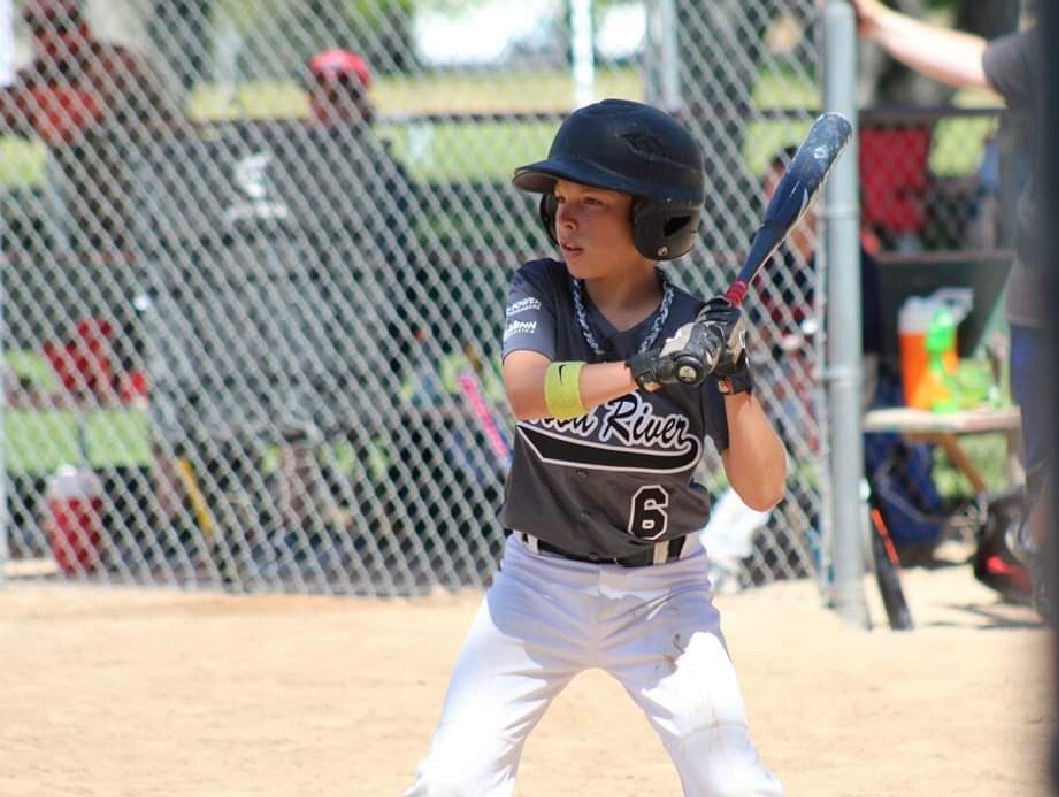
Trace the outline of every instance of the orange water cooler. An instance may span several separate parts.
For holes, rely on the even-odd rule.
[[[900,367],[905,404],[910,407],[929,410],[947,397],[947,390],[940,380],[939,375],[930,369],[930,358],[927,347],[927,334],[939,311],[944,310],[951,312],[956,324],[970,311],[972,297],[970,292],[962,289],[943,289],[930,296],[922,297],[910,297],[901,305],[898,315],[898,327]],[[955,344],[940,357],[945,374],[955,377],[959,365],[957,348]]]

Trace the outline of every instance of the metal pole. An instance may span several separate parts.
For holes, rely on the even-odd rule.
[[[14,81],[15,73],[15,61],[14,10],[12,0],[0,0],[0,87],[10,86]]]
[[[645,99],[647,103],[672,111],[679,110],[683,104],[680,90],[675,0],[649,0],[646,5],[645,82]]]
[[[661,68],[660,77],[663,107],[670,110],[677,110],[683,106],[680,88],[678,55],[676,9],[674,0],[659,0],[661,29],[659,39],[661,58]]]
[[[827,363],[825,371],[830,421],[830,490],[835,598],[837,609],[844,622],[867,630],[872,627],[864,590],[865,558],[860,492],[864,468],[860,392],[862,363],[858,181],[857,160],[856,35],[853,11],[845,0],[828,0],[824,13],[824,108],[842,113],[855,123],[852,143],[837,164],[825,189],[823,215],[826,233],[823,268],[826,277]]]
[[[4,585],[6,568],[9,556],[8,545],[9,520],[8,506],[6,466],[6,443],[7,399],[4,379],[0,378],[0,586]],[[13,32],[14,10],[11,0],[0,0],[0,86],[7,86],[14,82],[14,65],[11,55],[14,50],[14,36]],[[0,268],[0,375],[6,369],[5,363],[7,343],[6,325],[2,310],[4,302],[4,286],[2,276],[6,271]],[[5,255],[0,249],[0,259]]]
[[[1052,222],[1059,211],[1059,157],[1054,146],[1041,146],[1040,161],[1036,165],[1043,189],[1041,200],[1045,204],[1039,209],[1036,222],[1046,228],[1039,231],[1040,240],[1045,246],[1046,257],[1053,257],[1059,242],[1059,228]],[[1049,367],[1044,378],[1046,406],[1051,407],[1052,419],[1051,439],[1046,441],[1047,450],[1052,453],[1048,476],[1051,488],[1049,518],[1054,522],[1059,493],[1059,469],[1055,465],[1054,451],[1059,450],[1059,413],[1053,398],[1059,394],[1059,348],[1056,344],[1056,336],[1059,332],[1059,316],[1048,314]],[[1038,140],[1044,141],[1059,122],[1059,56],[1050,47],[1042,50],[1041,78],[1042,113],[1036,121]],[[1050,561],[1050,567],[1046,567],[1047,589],[1053,608],[1059,591],[1059,546],[1054,525],[1048,528],[1049,537],[1045,543],[1044,551]],[[1045,42],[1059,34],[1059,10],[1053,2],[1040,3],[1041,36]],[[1050,794],[1059,795],[1059,729],[1052,727],[1048,760]],[[1053,712],[1059,705],[1059,631],[1055,630],[1053,618],[1051,654]],[[1044,271],[1045,297],[1053,306],[1059,298],[1059,279],[1052,268]]]
[[[592,0],[574,0],[571,4],[571,25],[573,45],[573,72],[575,87],[575,108],[590,104],[594,99],[594,61],[591,10]]]

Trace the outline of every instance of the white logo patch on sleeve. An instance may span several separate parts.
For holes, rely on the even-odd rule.
[[[537,321],[510,321],[505,328],[503,339],[505,342],[514,336],[526,334],[532,334],[536,331],[537,325]]]
[[[541,301],[535,297],[526,297],[510,305],[506,309],[506,316],[509,317],[525,312],[539,310],[543,307]]]

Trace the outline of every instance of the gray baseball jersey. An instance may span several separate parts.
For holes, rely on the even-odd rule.
[[[719,452],[727,448],[728,432],[724,403],[714,378],[710,378],[701,386],[667,385],[655,393],[636,391],[602,405],[574,420],[537,419],[518,423],[502,518],[505,527],[534,535],[575,555],[620,558],[643,551],[645,546],[698,531],[710,515],[707,489],[692,479],[708,438]],[[575,308],[574,284],[563,263],[548,259],[527,262],[514,276],[509,289],[503,347],[504,356],[516,350],[533,350],[554,361],[608,362],[624,360],[636,352],[655,327],[664,306],[634,328],[617,332],[584,295],[582,299],[587,336]],[[654,346],[659,346],[682,325],[694,319],[704,302],[676,288]]]

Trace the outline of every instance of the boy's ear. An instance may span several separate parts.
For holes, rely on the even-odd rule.
[[[539,205],[539,215],[542,225],[550,240],[558,247],[558,242],[555,227],[555,222],[557,211],[557,201],[554,195],[549,193],[543,193]]]

